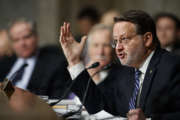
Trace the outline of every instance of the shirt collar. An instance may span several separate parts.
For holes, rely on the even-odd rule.
[[[143,74],[145,74],[148,66],[152,57],[154,53],[154,51],[152,51],[148,57],[147,57],[145,61],[139,69]]]

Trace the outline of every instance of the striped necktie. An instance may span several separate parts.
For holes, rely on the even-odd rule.
[[[135,81],[133,94],[129,102],[129,110],[134,109],[136,109],[136,103],[138,92],[139,94],[140,84],[139,86],[140,82],[139,77],[140,77],[141,71],[140,71],[137,69],[135,69]]]
[[[25,67],[28,65],[26,62],[10,77],[10,81],[11,80],[13,85],[15,85],[20,79],[21,81],[21,79],[23,75]]]

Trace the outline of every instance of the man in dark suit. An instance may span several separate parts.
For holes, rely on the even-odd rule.
[[[16,54],[11,57],[7,57],[3,58],[0,62],[0,79],[2,80],[5,78],[9,78],[10,81],[11,79],[14,86],[27,90],[28,90],[38,95],[48,95],[48,96],[53,98],[60,97],[62,94],[64,90],[66,82],[63,80],[68,79],[68,73],[65,69],[65,58],[64,60],[62,56],[60,56],[58,52],[59,50],[54,47],[50,47],[38,48],[38,37],[36,29],[36,26],[34,22],[24,19],[19,19],[15,21],[9,26],[9,36],[12,42],[12,46]],[[17,77],[14,77],[16,71],[18,71],[24,63],[27,64],[23,72],[18,72],[20,73],[24,73]],[[18,73],[16,76],[19,75]]]
[[[146,118],[159,119],[180,119],[180,94],[178,94],[180,89],[179,85],[180,79],[180,58],[160,48],[159,42],[156,35],[156,31],[155,24],[152,18],[146,13],[142,11],[138,10],[131,10],[126,12],[119,18],[115,18],[115,22],[113,30],[113,39],[114,37],[113,45],[116,49],[116,53],[122,65],[125,65],[119,71],[118,78],[115,77],[113,81],[109,82],[109,86],[105,92],[101,92],[93,82],[91,82],[87,93],[87,97],[85,103],[85,107],[90,113],[94,113],[99,111],[103,109],[115,115],[126,117],[130,120],[145,120]],[[86,88],[87,80],[89,76],[85,68],[80,61],[80,55],[83,49],[84,44],[86,40],[86,37],[83,37],[81,43],[77,43],[74,39],[70,31],[70,24],[65,22],[61,29],[60,42],[64,51],[64,52],[69,64],[68,68],[72,79],[76,80],[72,89],[80,98],[82,101]],[[78,72],[76,68],[79,68]]]
[[[160,42],[162,48],[166,49],[166,50],[174,53],[179,55],[180,47],[180,45],[179,40],[177,35],[178,33],[178,29],[180,25],[179,24],[180,20],[179,19],[176,15],[170,13],[162,12],[163,13],[158,13],[155,17],[156,28],[157,32],[157,36]]]

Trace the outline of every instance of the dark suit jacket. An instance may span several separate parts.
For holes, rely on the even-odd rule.
[[[66,69],[66,64],[67,64],[63,55],[61,55],[60,50],[57,49],[53,47],[46,47],[39,49],[39,55],[38,55],[36,64],[29,83],[27,87],[29,91],[38,95],[47,95],[52,98],[58,98],[63,94],[64,90],[68,84],[66,79],[70,79],[68,71]],[[11,56],[13,57],[7,57],[1,60],[0,61],[0,79],[3,80],[6,76],[10,70],[17,58],[16,56]]]
[[[174,117],[176,119],[180,118],[180,93],[179,95],[180,87],[180,58],[176,56],[171,54],[163,49],[157,48],[151,60],[145,75],[143,86],[140,98],[140,107],[143,111],[146,117],[150,117],[156,119],[166,119]],[[103,93],[91,80],[86,100],[85,106],[89,113],[93,114],[103,109],[110,113],[114,115],[118,115],[126,117],[126,113],[128,113],[129,109],[129,101],[132,95],[134,87],[134,68],[130,68],[124,66],[118,71],[118,75],[114,75],[113,79],[106,85],[106,89]],[[82,101],[82,98],[89,76],[86,70],[77,77],[74,85],[72,89],[80,98]]]

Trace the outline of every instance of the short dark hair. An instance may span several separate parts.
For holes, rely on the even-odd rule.
[[[147,32],[151,32],[153,37],[153,44],[159,45],[160,44],[156,34],[156,28],[155,23],[151,16],[147,13],[141,10],[130,10],[128,11],[127,11],[120,15],[122,16],[118,17],[115,17],[114,19],[115,23],[119,22],[124,21],[130,22],[136,25],[136,33],[142,35],[143,35]]]
[[[158,20],[162,18],[168,18],[174,21],[175,23],[176,28],[180,28],[180,22],[179,18],[175,15],[171,13],[165,12],[161,12],[157,14],[156,14],[154,18],[155,22],[157,23]]]
[[[100,19],[100,13],[99,12],[95,7],[91,6],[87,6],[83,8],[79,11],[79,12],[77,16],[77,18],[78,20],[86,18],[90,19],[93,23],[98,23]]]

